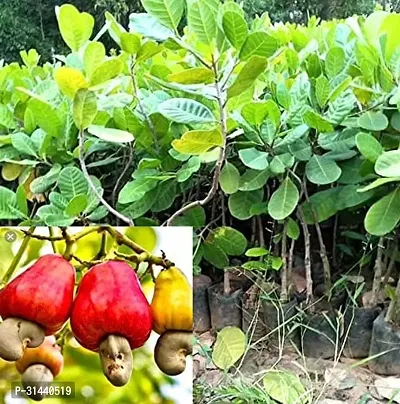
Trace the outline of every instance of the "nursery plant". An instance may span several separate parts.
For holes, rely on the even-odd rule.
[[[266,13],[248,21],[240,5],[231,1],[142,0],[146,13],[131,13],[128,26],[121,26],[110,13],[105,13],[106,23],[99,32],[93,32],[94,18],[68,4],[55,9],[61,37],[71,52],[42,65],[35,49],[21,52],[22,63],[3,64],[0,71],[0,105],[2,181],[0,189],[0,218],[16,224],[69,226],[73,224],[124,223],[139,225],[188,225],[194,227],[195,269],[215,282],[202,297],[232,298],[244,285],[234,286],[237,269],[248,279],[257,276],[279,285],[281,303],[296,299],[304,301],[311,321],[316,315],[318,324],[327,319],[336,324],[335,282],[342,273],[354,267],[366,233],[372,247],[366,269],[366,290],[371,289],[373,297],[383,288],[381,279],[388,249],[392,250],[399,226],[400,54],[397,31],[400,15],[386,10],[340,20],[323,21],[311,16],[305,25],[272,22]],[[250,248],[265,248],[281,264],[278,271],[265,270],[265,258],[248,260],[243,254]],[[107,34],[116,44],[108,54],[102,42]],[[304,288],[298,291],[299,279],[304,281]],[[393,269],[399,254],[393,253]],[[361,234],[361,240],[348,235]]]

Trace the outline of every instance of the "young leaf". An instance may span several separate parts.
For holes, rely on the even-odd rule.
[[[239,50],[243,44],[247,37],[248,33],[248,29],[247,24],[243,16],[237,12],[233,11],[227,11],[223,13],[222,20],[222,24],[225,34],[232,46]]]
[[[172,142],[173,148],[180,153],[184,154],[199,155],[205,153],[212,148],[223,145],[223,138],[218,128],[213,130],[195,130],[187,132],[183,135],[181,139],[177,139]]]
[[[77,69],[68,67],[60,67],[55,71],[54,78],[56,82],[62,93],[66,95],[68,98],[73,99],[76,93],[79,89],[88,88],[88,83],[85,77],[82,72]]]
[[[83,130],[87,128],[91,125],[95,118],[97,113],[97,99],[95,93],[91,91],[84,89],[79,89],[76,94],[73,103],[73,117],[75,125],[80,129]]]
[[[56,6],[56,14],[61,35],[63,39],[70,49],[75,52],[79,50],[91,37],[94,25],[94,18],[89,14],[85,12],[81,13],[76,9],[76,7],[70,4],[65,4],[60,7]]]
[[[111,128],[107,128],[99,125],[90,125],[87,129],[89,133],[101,139],[109,142],[122,143],[127,143],[131,142],[135,139],[132,134],[126,131]]]
[[[206,45],[211,45],[215,40],[217,32],[217,16],[219,3],[214,0],[196,0],[192,2],[188,8],[187,18],[188,22],[188,27],[191,32],[195,33],[198,39]]]

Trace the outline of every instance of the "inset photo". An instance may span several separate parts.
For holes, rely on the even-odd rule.
[[[193,333],[192,272],[192,229],[188,227],[128,227],[95,226],[91,227],[1,227],[0,232],[0,247],[2,263],[0,273],[0,402],[7,404],[19,404],[46,399],[54,403],[78,403],[187,404],[192,402],[192,355]]]

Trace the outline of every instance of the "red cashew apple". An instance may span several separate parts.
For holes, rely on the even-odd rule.
[[[153,322],[151,308],[142,291],[140,283],[135,272],[127,263],[120,261],[108,261],[92,267],[83,277],[77,292],[71,315],[71,327],[75,337],[82,346],[99,354],[104,374],[111,383],[116,386],[123,386],[129,381],[132,371],[132,350],[145,344],[151,333]]]
[[[35,348],[42,344],[46,335],[51,335],[60,330],[69,317],[72,305],[75,280],[75,269],[69,262],[59,255],[51,254],[39,258],[34,264],[3,288],[0,292],[0,315],[4,321],[0,325],[0,357],[8,361],[15,361],[21,358],[26,347]]]
[[[56,338],[53,336],[48,336],[40,346],[35,348],[26,348],[22,357],[16,363],[17,371],[22,374],[21,380],[25,389],[28,387],[36,387],[30,390],[34,393],[29,397],[34,400],[39,401],[46,397],[41,393],[42,389],[39,387],[47,387],[61,371],[63,367],[63,358],[60,347],[56,343]]]

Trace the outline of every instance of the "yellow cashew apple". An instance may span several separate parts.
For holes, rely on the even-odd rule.
[[[192,288],[188,280],[182,271],[174,266],[162,271],[161,271],[156,280],[155,285],[155,290],[151,305],[153,316],[153,330],[160,335],[169,330],[182,331],[192,331],[193,325],[193,305]]]

